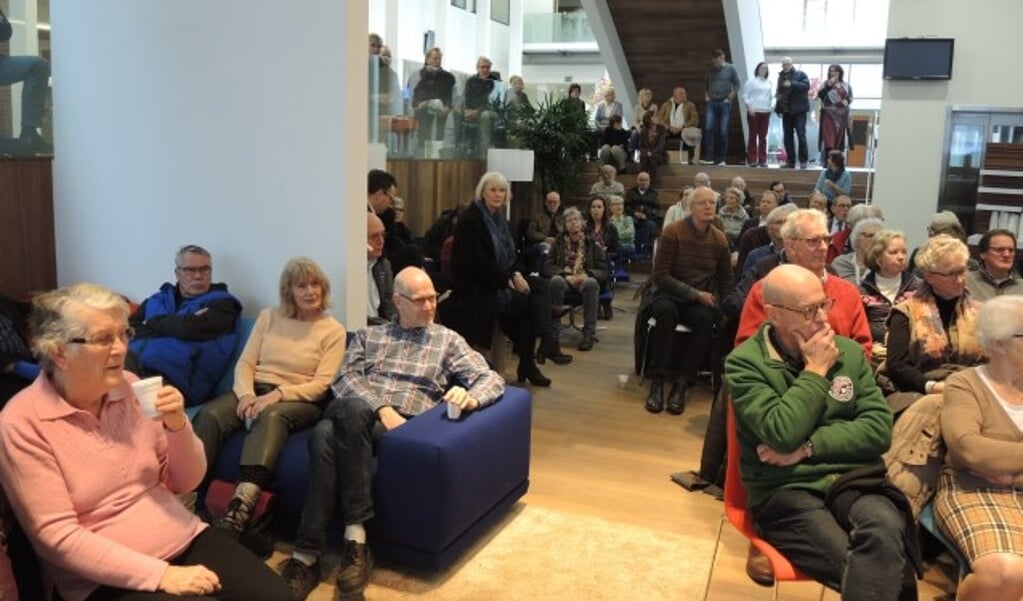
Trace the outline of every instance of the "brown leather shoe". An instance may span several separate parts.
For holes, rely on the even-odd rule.
[[[746,566],[746,573],[756,584],[767,587],[774,586],[774,577],[773,570],[768,557],[752,544],[750,543]]]

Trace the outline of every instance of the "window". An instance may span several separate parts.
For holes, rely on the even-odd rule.
[[[451,5],[454,7],[465,10],[472,13],[476,13],[476,0],[451,0]]]
[[[491,0],[491,20],[506,25],[510,25],[510,0]]]

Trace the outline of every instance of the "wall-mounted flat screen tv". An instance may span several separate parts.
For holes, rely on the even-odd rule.
[[[883,78],[887,80],[951,80],[954,49],[954,39],[948,38],[890,38],[886,40],[883,67]]]

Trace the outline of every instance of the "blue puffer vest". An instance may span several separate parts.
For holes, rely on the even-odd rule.
[[[132,341],[130,348],[144,368],[161,374],[184,395],[187,407],[208,401],[214,388],[225,372],[237,342],[237,334],[234,328],[230,333],[208,340],[187,340],[170,337],[143,338]],[[228,292],[224,285],[216,285],[207,293],[201,296],[183,299],[180,306],[176,305],[175,290],[176,286],[172,283],[165,283],[158,292],[145,302],[145,319],[163,315],[186,315],[194,313],[214,301],[229,299],[241,306],[240,301]]]

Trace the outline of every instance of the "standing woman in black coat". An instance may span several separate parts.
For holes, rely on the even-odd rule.
[[[465,337],[473,346],[490,348],[493,319],[497,319],[502,329],[513,341],[513,350],[519,357],[518,382],[528,381],[536,386],[549,386],[551,381],[541,373],[535,362],[534,346],[536,337],[542,338],[541,353],[559,363],[567,363],[572,357],[561,353],[553,328],[550,297],[547,282],[543,278],[526,275],[519,262],[512,233],[504,214],[505,204],[510,198],[509,183],[501,173],[489,172],[482,176],[476,190],[476,199],[465,208],[459,217],[454,235],[451,262],[453,297],[444,322]]]

